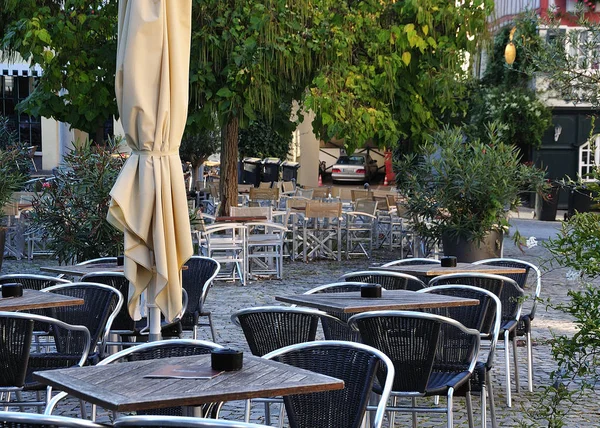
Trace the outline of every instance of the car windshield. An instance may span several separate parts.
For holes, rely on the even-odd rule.
[[[347,165],[364,165],[364,157],[360,156],[340,156],[337,161],[336,164]]]

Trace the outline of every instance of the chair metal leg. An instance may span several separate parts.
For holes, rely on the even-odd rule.
[[[283,428],[284,423],[285,407],[284,403],[281,403],[280,408],[279,418],[278,425],[281,428]]]
[[[527,331],[526,336],[527,358],[528,383],[528,388],[529,392],[533,392],[533,357],[532,348],[531,333]]]
[[[504,335],[504,340],[505,362],[505,371],[506,379],[505,383],[506,387],[506,393],[507,407],[512,407],[511,384],[510,365],[510,361],[509,332],[505,330]]]
[[[270,409],[270,403],[266,402],[264,403],[265,409],[265,425],[269,425],[271,424]]]
[[[449,388],[447,396],[447,427],[449,428],[453,428],[453,393],[454,389],[453,388]]]
[[[250,414],[251,400],[246,400],[245,404],[245,408],[244,421],[249,424]]]
[[[516,392],[519,393],[520,391],[520,380],[519,373],[517,347],[517,342],[516,335],[511,342],[512,342],[513,358],[514,366],[515,378]]]
[[[211,331],[211,335],[214,343],[215,342],[216,344],[216,336],[213,324],[212,319],[211,313],[208,313],[207,317],[208,317],[209,326]]]
[[[412,424],[413,428],[417,428],[417,416],[416,412],[413,412],[412,415]],[[413,408],[416,407],[416,398],[412,397],[414,398],[411,398]]]
[[[196,340],[197,340],[197,336],[198,326],[196,325],[194,325],[193,330],[193,339]]]
[[[485,383],[483,386],[482,384],[481,397],[481,424],[482,428],[486,428],[487,426],[487,389]]]
[[[469,428],[474,428],[473,419],[473,415],[472,402],[471,395],[468,391],[465,396],[466,405],[468,420]]]
[[[496,414],[495,409],[495,400],[493,390],[492,379],[490,371],[486,371],[486,381],[487,387],[490,406],[490,415],[492,424],[492,428],[497,428]]]

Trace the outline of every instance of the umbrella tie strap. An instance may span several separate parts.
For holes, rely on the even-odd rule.
[[[132,154],[135,154],[141,156],[160,156],[158,157],[166,156],[179,155],[179,150],[177,147],[177,149],[166,151],[156,150],[158,151],[144,150],[132,150]]]

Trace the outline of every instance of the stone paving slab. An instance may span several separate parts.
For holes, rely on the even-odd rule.
[[[206,304],[213,314],[218,343],[239,348],[249,352],[241,330],[230,321],[231,313],[246,307],[281,304],[273,299],[276,294],[300,293],[319,285],[333,282],[343,274],[352,271],[365,269],[398,258],[393,252],[377,250],[372,259],[359,258],[348,261],[288,262],[284,263],[284,280],[251,281],[244,287],[238,283],[216,282],[209,293]],[[543,304],[538,306],[538,313],[533,324],[534,354],[534,385],[536,390],[549,383],[550,373],[557,367],[551,357],[547,341],[555,333],[573,333],[576,327],[564,313],[546,308]],[[526,380],[525,347],[518,347],[521,383],[521,393],[513,393],[513,407],[509,409],[505,403],[503,363],[504,354],[501,349],[497,354],[496,364],[493,372],[499,427],[517,427],[523,419],[523,409],[530,407],[537,397],[526,391]],[[567,291],[578,287],[577,283],[568,281],[565,268],[551,270],[544,266],[549,253],[540,245],[522,252],[509,241],[505,243],[505,257],[517,257],[543,267],[542,297],[555,303],[567,301]],[[598,393],[578,404],[568,413],[565,427],[598,427]],[[513,220],[523,237],[536,236],[540,242],[553,235],[560,226],[560,222],[541,222],[522,217]],[[57,263],[50,259],[37,258],[32,261],[5,260],[1,273],[39,273],[39,266]],[[243,419],[243,403],[226,403],[221,416],[226,419]],[[456,398],[455,403],[455,427],[467,426],[464,399]],[[436,427],[445,426],[445,417],[434,415],[419,416],[419,427]],[[75,417],[79,416],[78,401],[66,400],[59,408],[57,413]],[[259,423],[264,421],[263,405],[253,407],[251,420]],[[475,424],[479,426],[479,397],[474,397]],[[396,426],[408,426],[410,418],[403,416],[396,419]],[[199,338],[208,340],[210,336],[206,327],[200,330]],[[106,421],[112,416],[104,411],[99,419]],[[273,406],[273,419],[277,420],[277,408]]]

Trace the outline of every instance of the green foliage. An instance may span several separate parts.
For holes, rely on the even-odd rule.
[[[192,45],[190,71],[191,91],[189,123],[210,124],[215,113],[222,128],[233,116],[238,119],[241,128],[245,128],[260,115],[270,121],[282,104],[290,104],[292,99],[300,99],[302,92],[313,76],[316,57],[322,48],[316,43],[306,43],[311,40],[315,24],[313,14],[319,14],[319,8],[310,8],[309,2],[302,0],[289,1],[279,0],[262,1],[258,0],[195,0],[193,10]]]
[[[544,17],[537,17],[536,26],[545,28],[540,33],[545,40],[541,49],[537,45],[537,38],[525,40],[523,47],[526,53],[531,59],[530,67],[526,71],[531,75],[535,75],[537,84],[552,94],[574,104],[589,103],[596,109],[600,104],[600,60],[598,46],[600,38],[600,22],[592,22],[585,17],[586,8],[579,2],[577,11],[574,16],[569,14],[568,18],[576,28],[566,31],[561,25],[565,15],[558,9]],[[569,44],[573,48],[566,48]]]
[[[289,151],[290,145],[292,141],[292,133],[288,132],[285,136],[279,133],[267,122],[263,120],[254,122],[246,129],[240,131],[238,147],[240,159],[247,157],[257,157],[261,158],[274,157],[285,160]]]
[[[539,23],[536,16],[531,14],[523,14],[517,18],[513,25],[502,28],[495,36],[492,48],[488,57],[488,61],[482,80],[483,85],[492,87],[497,86],[503,86],[509,88],[519,87],[524,88],[528,87],[531,77],[529,73],[532,66],[532,55],[537,54],[538,50],[543,49],[543,41],[538,34],[538,27]],[[516,30],[512,38],[517,50],[517,55],[515,61],[512,65],[508,65],[505,60],[504,52],[509,40],[509,34],[514,25]],[[525,49],[525,43],[528,47]]]
[[[472,240],[481,240],[487,232],[507,225],[507,210],[518,203],[519,192],[535,189],[544,181],[545,172],[534,167],[520,164],[519,150],[503,140],[500,130],[496,124],[490,124],[487,130],[486,143],[478,139],[466,142],[463,132],[458,128],[445,127],[436,133],[422,147],[418,154],[407,155],[396,165],[398,190],[406,198],[403,204],[421,236],[438,240],[443,233]]]
[[[540,101],[536,93],[530,89],[523,87],[510,87],[505,85],[496,87],[484,87],[475,92],[472,102],[469,125],[466,131],[471,137],[485,139],[485,123],[497,122],[503,124],[502,137],[505,142],[520,147],[532,146],[536,148],[540,147],[544,132],[552,125],[552,114],[550,108]]]
[[[449,111],[459,111],[465,107],[461,103],[465,89],[464,80],[469,75],[462,67],[481,42],[486,28],[486,16],[490,13],[493,2],[484,0],[460,3],[443,0],[409,0],[397,2],[342,2],[322,11],[325,36],[317,41],[328,56],[328,62],[313,81],[305,105],[316,113],[314,129],[325,141],[335,137],[344,141],[350,153],[370,140],[381,146],[393,147],[402,139],[412,140],[417,143],[424,141],[427,134],[439,127],[441,116]]]
[[[550,239],[546,245],[553,257],[551,262],[557,265],[567,266],[579,272],[581,276],[590,279],[600,277],[600,214],[592,212],[586,213],[579,213],[566,222],[562,223],[560,231],[557,238]]]
[[[16,168],[26,181],[29,177],[31,162],[29,155],[29,148],[25,142],[19,142],[18,135],[10,126],[8,118],[0,116],[0,150],[7,150],[13,154],[9,155],[13,158],[9,164],[10,168],[16,167]]]
[[[2,44],[0,50],[13,54],[17,53],[24,59],[40,66],[43,72],[32,94],[17,106],[21,110],[36,117],[42,116],[51,117],[94,135],[109,117],[118,115],[114,87],[114,77],[116,61],[117,0],[70,0],[64,1],[4,0],[0,20],[4,25],[0,33]]]
[[[49,247],[61,263],[81,261],[98,257],[119,255],[123,250],[123,234],[107,222],[106,217],[111,199],[109,194],[125,161],[125,156],[117,153],[118,141],[110,142],[104,147],[98,147],[87,142],[66,155],[62,166],[56,170],[54,179],[45,183],[42,195],[34,200],[32,216],[32,223],[43,230]]]
[[[212,155],[217,152],[220,144],[220,136],[218,130],[211,130],[201,129],[195,132],[188,130],[184,133],[179,150],[180,154],[182,160],[190,162],[194,168],[198,167]]]
[[[11,199],[12,193],[17,191],[22,190],[27,176],[22,173],[17,166],[17,161],[21,155],[19,148],[4,148],[0,147],[0,211]]]
[[[568,291],[569,302],[565,304],[548,304],[553,308],[562,311],[570,317],[577,327],[577,331],[572,335],[563,334],[554,336],[551,343],[553,357],[559,367],[551,373],[551,385],[542,385],[541,390],[536,393],[535,405],[524,414],[524,418],[519,426],[532,428],[542,426],[554,428],[561,428],[566,426],[564,417],[572,412],[572,407],[584,400],[589,400],[591,393],[600,379],[598,368],[600,361],[600,319],[598,315],[600,308],[600,290],[595,286],[589,283],[583,283],[580,289]]]

